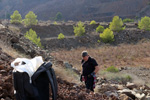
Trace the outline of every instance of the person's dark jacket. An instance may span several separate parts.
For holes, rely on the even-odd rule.
[[[83,59],[81,63],[82,63],[82,72],[83,70],[82,74],[83,76],[87,76],[91,74],[93,71],[94,73],[95,67],[95,66],[99,66],[98,65],[95,59],[90,57],[89,58],[85,63]]]

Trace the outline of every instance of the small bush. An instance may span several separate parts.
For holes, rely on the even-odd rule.
[[[83,24],[80,20],[77,24],[78,25],[73,27],[74,29],[75,36],[80,36],[84,35],[85,31],[85,29],[84,22]]]
[[[129,75],[126,75],[125,77],[126,81],[131,81],[132,79],[133,78]]]
[[[123,23],[130,22],[134,22],[134,19],[126,18],[127,19],[123,19]]]
[[[96,41],[99,43],[102,41],[98,40]]]
[[[13,23],[21,23],[22,22],[22,18],[19,12],[17,10],[15,11],[14,12],[10,17],[11,18],[10,22]]]
[[[111,32],[111,30],[107,28],[108,29],[105,29],[103,33],[99,33],[101,34],[99,35],[103,42],[108,43],[114,41],[114,35],[112,30]]]
[[[141,20],[140,22],[139,20],[138,27],[143,30],[150,31],[150,17],[144,16],[146,17],[142,17]]]
[[[92,25],[96,24],[96,21],[94,20],[93,19],[90,23],[90,25]]]
[[[57,25],[58,23],[56,21],[52,24]]]
[[[58,36],[58,39],[64,39],[65,37],[61,32]]]
[[[119,69],[113,66],[111,66],[107,68],[106,71],[115,73],[120,71],[119,70]]]
[[[118,32],[125,29],[125,27],[123,27],[123,22],[121,18],[118,17],[120,16],[114,16],[112,22],[110,23],[109,28],[113,31],[118,31]]]
[[[37,35],[35,31],[31,29],[30,30],[26,32],[25,37],[26,38],[28,39],[37,45],[37,46],[42,48],[41,41],[40,42],[40,37],[37,37]]]
[[[102,32],[104,31],[104,27],[100,25],[96,28],[96,32],[99,32],[97,33]]]

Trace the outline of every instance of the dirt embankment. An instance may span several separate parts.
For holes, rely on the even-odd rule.
[[[59,23],[58,25],[54,25],[47,22],[47,25],[42,25],[40,22],[39,25],[33,26],[26,28],[22,27],[21,30],[22,33],[24,33],[30,29],[31,28],[36,31],[38,35],[41,39],[41,41],[44,47],[49,50],[53,51],[54,50],[65,49],[69,49],[83,47],[95,47],[103,45],[105,45],[99,37],[99,33],[95,33],[97,32],[95,31],[98,25],[101,25],[105,27],[103,28],[107,28],[109,27],[109,23],[98,23],[95,25],[89,25],[89,22],[85,22],[85,31],[86,29],[85,35],[80,37],[76,37],[74,36],[73,27],[77,23],[73,22],[63,23]],[[126,29],[122,31],[118,32],[114,32],[115,37],[115,41],[109,44],[114,45],[116,45],[124,43],[127,44],[135,44],[140,41],[144,41],[148,39],[150,39],[150,33],[149,31],[145,31],[138,29],[137,23],[128,23],[124,24],[126,27]],[[65,36],[65,38],[61,40],[57,39],[57,38],[60,33],[63,33]],[[100,43],[99,41],[100,39]]]

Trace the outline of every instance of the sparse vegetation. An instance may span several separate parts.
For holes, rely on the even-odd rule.
[[[93,19],[90,23],[90,25],[92,25],[96,24],[96,21],[94,20]]]
[[[85,29],[84,22],[83,24],[80,20],[77,24],[78,25],[73,27],[74,29],[75,36],[80,36],[84,35],[85,31]]]
[[[53,67],[55,71],[56,75],[63,79],[68,81],[68,83],[71,79],[73,81],[71,82],[78,83],[79,81],[79,76],[73,71],[72,70],[61,67],[57,67],[53,66]],[[61,66],[60,64],[59,66]]]
[[[25,37],[26,38],[28,39],[37,45],[37,46],[42,48],[42,43],[41,45],[40,37],[37,37],[37,35],[35,31],[31,29],[30,30],[26,32]]]
[[[129,75],[126,75],[125,78],[127,81],[131,81],[132,79],[133,78]]]
[[[130,22],[134,22],[134,19],[126,18],[124,20],[123,18],[123,23]]]
[[[98,40],[96,41],[99,43],[102,41]]]
[[[38,21],[37,19],[37,15],[33,14],[35,13],[31,11],[25,16],[25,19],[23,21],[25,25],[26,26],[37,25]]]
[[[96,32],[103,32],[104,31],[104,27],[100,25],[96,28]]]
[[[61,32],[58,36],[58,39],[64,39],[65,37]]]
[[[28,59],[28,56],[22,53],[20,53],[16,50],[10,46],[6,43],[4,43],[4,42],[0,40],[0,48],[2,48],[2,51],[6,53],[10,56],[14,58],[21,57],[27,57]]]
[[[133,79],[130,75],[121,73],[119,72],[109,72],[104,70],[100,70],[102,71],[99,71],[98,75],[102,76],[109,80],[121,83],[126,84],[128,82],[132,82]]]
[[[140,22],[139,20],[138,27],[143,30],[150,31],[150,17],[144,16],[146,17],[142,17],[141,20]]]
[[[107,28],[108,29],[105,29],[103,33],[99,33],[101,34],[99,35],[103,42],[108,43],[114,41],[114,35],[112,30],[111,32],[111,30]]]
[[[58,23],[56,21],[52,24],[57,25],[58,25]]]
[[[113,72],[114,73],[119,72],[119,69],[113,66],[111,66],[107,68],[106,71],[109,72]]]
[[[125,27],[123,27],[123,22],[121,18],[118,17],[120,16],[114,16],[112,22],[110,22],[109,28],[113,31],[117,31],[118,32],[125,29]]]
[[[17,11],[13,11],[15,12],[10,16],[11,18],[10,22],[13,23],[21,23],[22,22],[22,18],[19,12],[16,10]]]

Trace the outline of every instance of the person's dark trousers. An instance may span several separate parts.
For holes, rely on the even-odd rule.
[[[87,80],[85,82],[86,88],[89,89],[94,92],[93,86],[94,80],[94,78],[92,77],[87,77]]]

